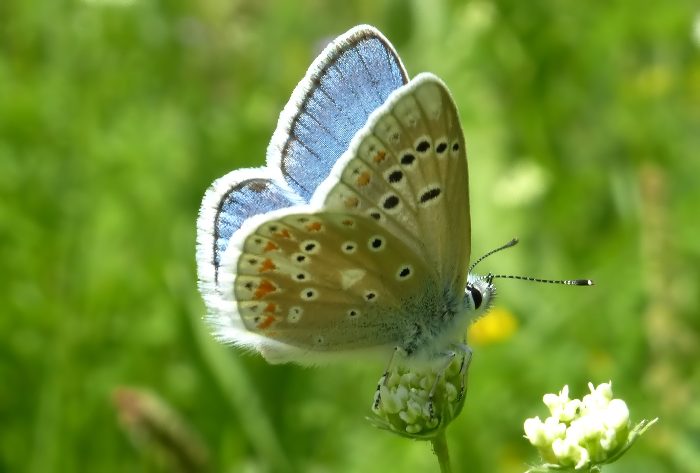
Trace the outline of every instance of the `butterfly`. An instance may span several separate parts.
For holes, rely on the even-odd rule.
[[[489,306],[495,292],[491,277],[472,275],[469,270],[471,226],[465,141],[455,103],[445,84],[433,74],[422,73],[410,79],[395,49],[377,29],[362,24],[335,39],[312,64],[283,110],[267,151],[265,167],[235,170],[215,181],[204,196],[197,224],[197,255],[199,286],[208,310],[208,318],[219,340],[259,352],[270,363],[295,362],[310,365],[375,353],[389,356],[399,350],[406,360],[436,360],[463,349],[468,324]]]

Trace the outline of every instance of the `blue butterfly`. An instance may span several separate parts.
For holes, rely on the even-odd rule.
[[[410,80],[393,46],[379,31],[369,26],[357,26],[332,42],[312,64],[281,114],[267,152],[266,167],[235,170],[215,181],[204,197],[198,221],[197,254],[199,284],[215,331],[220,340],[257,351],[271,363],[294,362],[313,365],[374,352],[388,357],[397,350],[408,360],[435,360],[464,349],[466,329],[471,320],[487,308],[494,294],[492,279],[469,273],[471,227],[465,142],[455,104],[445,84],[433,74],[422,73]]]

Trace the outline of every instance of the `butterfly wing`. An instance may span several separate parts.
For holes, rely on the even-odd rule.
[[[439,315],[451,298],[461,301],[469,255],[469,223],[466,161],[462,134],[454,104],[441,80],[426,73],[392,94],[385,104],[374,113],[309,203],[249,218],[233,236],[224,257],[220,282],[225,305],[217,320],[222,336],[258,349],[269,359],[284,361],[322,353],[405,345],[417,326]]]
[[[456,291],[462,292],[466,281],[470,252],[470,225],[467,165],[463,135],[456,108],[448,90],[441,80],[431,74],[420,74],[390,98],[370,119],[367,125],[353,142],[353,147],[334,167],[331,177],[317,193],[325,209],[350,212],[369,216],[403,240],[436,271],[438,279]]]
[[[403,339],[406,332],[412,329],[407,319],[402,320],[398,314],[405,311],[416,312],[416,304],[425,304],[427,288],[432,288],[435,302],[441,294],[434,283],[434,272],[399,238],[379,226],[376,221],[363,216],[336,212],[314,211],[295,213],[293,209],[285,209],[250,221],[253,231],[234,238],[224,258],[224,273],[233,277],[227,281],[233,289],[229,302],[236,313],[229,328],[236,328],[261,337],[254,346],[269,359],[278,356],[297,361],[305,353],[342,352],[376,348],[393,348]]]
[[[326,179],[335,162],[348,148],[350,142],[360,128],[365,125],[370,114],[384,103],[391,92],[408,82],[407,74],[395,50],[379,31],[370,26],[362,25],[352,29],[332,42],[311,65],[304,78],[295,89],[290,100],[281,114],[267,153],[267,163],[270,168],[281,169],[284,178],[291,188],[308,202],[319,184]]]
[[[198,221],[197,257],[200,288],[209,306],[215,303],[219,293],[218,282],[221,256],[226,249],[231,237],[244,221],[256,215],[307,202],[320,182],[325,179],[340,155],[346,150],[353,136],[365,124],[370,113],[382,104],[391,92],[408,81],[407,74],[395,50],[379,31],[370,26],[362,25],[353,28],[327,46],[310,67],[281,114],[267,153],[268,167],[262,168],[235,170],[214,182],[204,197]]]

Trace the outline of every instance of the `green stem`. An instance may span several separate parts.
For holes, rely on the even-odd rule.
[[[444,429],[442,429],[436,437],[431,440],[432,444],[433,450],[438,459],[439,464],[441,473],[451,473],[452,471],[450,464],[448,448]]]
[[[191,317],[196,340],[200,353],[224,397],[228,401],[231,411],[236,414],[240,422],[241,430],[262,463],[264,470],[286,472],[294,471],[286,455],[284,446],[275,431],[273,423],[240,357],[232,356],[222,344],[215,343],[199,318]],[[226,414],[222,414],[222,419],[226,418]],[[197,311],[192,308],[192,314]]]

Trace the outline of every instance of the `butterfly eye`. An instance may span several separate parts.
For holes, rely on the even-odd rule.
[[[467,288],[469,291],[471,295],[472,299],[474,303],[474,308],[477,309],[480,307],[483,301],[483,297],[480,291],[476,288],[474,286],[468,285]]]

